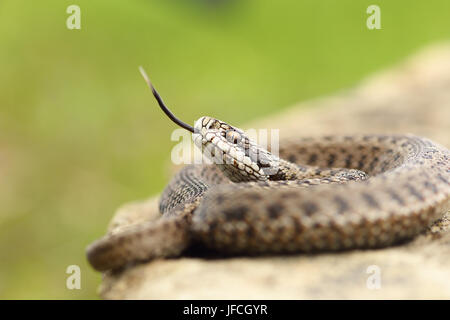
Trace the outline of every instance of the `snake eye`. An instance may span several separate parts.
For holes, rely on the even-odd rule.
[[[228,141],[235,144],[239,143],[241,140],[241,136],[238,132],[234,131],[229,131],[226,133],[226,137],[227,141]]]
[[[210,129],[220,129],[221,125],[219,121],[216,120],[211,124]]]
[[[202,124],[203,127],[207,130],[219,129],[220,127],[221,126],[219,121],[208,117],[204,117]]]

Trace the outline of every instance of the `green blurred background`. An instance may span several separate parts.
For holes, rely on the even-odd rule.
[[[84,254],[86,245],[103,234],[115,209],[125,202],[143,198],[160,191],[169,180],[170,134],[175,127],[158,109],[137,68],[140,64],[146,68],[163,97],[181,119],[191,123],[202,115],[210,115],[238,125],[257,117],[267,116],[299,101],[326,94],[351,86],[370,73],[393,65],[427,44],[450,38],[450,0],[409,1],[299,0],[187,0],[153,1],[149,0],[115,1],[60,0],[46,1],[2,0],[0,4],[0,298],[49,298],[64,299],[97,298],[96,290],[102,277],[87,265]],[[82,273],[82,290],[66,290],[66,267],[73,264],[80,265]],[[67,6],[72,4],[81,6],[81,30],[66,29]],[[382,30],[368,30],[366,8],[372,4],[380,5]]]

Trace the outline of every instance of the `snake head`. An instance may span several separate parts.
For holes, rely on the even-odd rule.
[[[152,84],[148,76],[142,67],[138,67],[140,71],[152,92],[162,111],[175,123],[179,126],[191,132],[195,145],[200,148],[205,156],[217,164],[229,179],[234,182],[255,181],[267,180],[270,176],[274,176],[279,170],[279,158],[275,156],[249,139],[241,129],[232,126],[222,121],[209,117],[203,117],[196,121],[194,127],[191,126],[177,118],[169,109],[165,104],[157,91]]]
[[[271,174],[277,171],[278,163],[279,159],[263,148],[259,146],[245,134],[243,130],[232,126],[222,121],[207,116],[199,118],[195,123],[192,137],[196,146],[201,150],[204,155],[218,165],[221,170],[227,175],[230,180],[235,182],[267,180]]]

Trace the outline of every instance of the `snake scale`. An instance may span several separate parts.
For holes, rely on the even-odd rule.
[[[191,132],[195,144],[208,157],[213,160],[213,164],[187,165],[177,173],[162,193],[160,201],[161,218],[129,227],[119,232],[108,234],[87,247],[87,258],[94,268],[101,271],[120,268],[130,263],[157,258],[179,256],[194,244],[225,254],[248,255],[333,251],[362,248],[376,248],[389,246],[413,238],[441,217],[450,207],[450,151],[428,139],[411,135],[372,135],[328,136],[281,141],[278,156],[259,146],[246,136],[243,131],[214,118],[202,117],[192,127],[178,120],[167,108],[147,77],[143,73],[161,108],[175,122]]]

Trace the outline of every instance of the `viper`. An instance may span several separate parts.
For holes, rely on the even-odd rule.
[[[333,251],[353,249],[386,247],[412,238],[422,232],[445,213],[450,208],[450,150],[428,139],[412,135],[364,135],[307,137],[280,141],[279,154],[272,153],[248,137],[243,130],[211,117],[202,117],[196,121],[193,127],[180,120],[169,110],[143,70],[140,69],[160,107],[173,122],[192,133],[193,142],[212,163],[186,166],[177,173],[162,193],[159,207],[162,217],[111,233],[96,241],[87,248],[87,258],[94,268],[101,271],[119,268],[131,263],[153,259],[179,256],[194,244],[228,255],[251,255]]]

